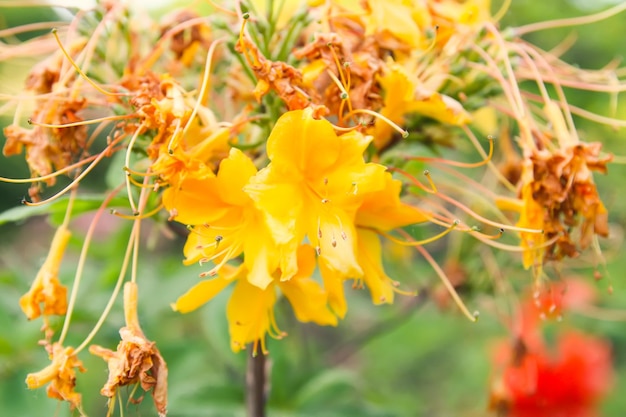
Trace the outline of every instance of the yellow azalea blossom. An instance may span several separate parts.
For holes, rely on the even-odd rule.
[[[315,253],[310,245],[301,245],[297,251],[297,273],[288,280],[280,280],[282,273],[278,270],[268,277],[272,283],[263,289],[251,284],[248,276],[249,272],[245,264],[237,268],[227,264],[223,267],[216,278],[202,281],[193,287],[172,305],[173,309],[182,313],[193,311],[209,301],[231,283],[236,283],[227,308],[232,351],[238,352],[249,343],[255,343],[255,351],[259,340],[263,351],[266,354],[264,338],[266,334],[279,338],[284,334],[279,331],[275,320],[273,308],[277,298],[277,289],[289,300],[297,319],[303,322],[312,322],[322,325],[337,325],[337,317],[328,309],[328,297],[324,290],[311,276],[315,267]]]
[[[437,25],[437,33],[436,42],[439,48],[445,47],[451,53],[458,52],[459,44],[463,44],[472,39],[472,33],[476,33],[476,29],[491,19],[491,15],[490,11],[491,5],[491,0],[466,0],[462,1],[454,0],[429,0],[429,5],[433,18],[433,23]]]
[[[267,142],[267,153],[271,163],[256,175],[245,188],[263,214],[277,244],[288,248],[286,252],[294,251],[306,236],[316,248],[322,264],[346,277],[362,276],[362,272],[355,255],[356,246],[354,222],[354,216],[366,193],[383,188],[385,167],[377,164],[363,162],[363,152],[371,139],[355,131],[338,137],[329,121],[312,119],[311,109],[284,113],[278,120]]]
[[[396,284],[385,272],[382,263],[382,251],[380,239],[376,231],[386,231],[411,224],[426,222],[429,218],[424,212],[417,208],[404,203],[400,201],[401,182],[393,179],[390,173],[385,174],[385,188],[381,190],[367,194],[357,213],[356,219],[358,240],[358,260],[364,272],[362,279],[371,292],[373,304],[393,303]]]
[[[49,253],[44,263],[40,269],[29,291],[19,299],[19,303],[24,313],[30,321],[42,315],[42,309],[40,304],[43,304],[43,315],[65,315],[67,308],[67,288],[60,283],[58,276],[61,261],[71,234],[65,225],[61,225],[57,230],[53,239]]]
[[[400,49],[406,50],[414,48],[424,49],[429,45],[425,41],[425,29],[432,27],[432,23],[426,2],[422,0],[389,0],[385,1],[367,0],[333,0],[329,3],[338,7],[340,11],[335,13],[341,16],[347,15],[355,20],[360,21],[364,27],[366,36],[374,36],[380,44],[389,47],[393,47],[396,52]]]
[[[217,161],[228,155],[229,149],[228,141],[230,137],[228,129],[219,129],[198,143],[194,144],[190,144],[187,140],[181,141],[170,152],[167,148],[167,145],[162,145],[157,159],[152,165],[151,169],[153,173],[158,174],[161,180],[175,187],[185,178],[192,176],[201,179],[214,176],[212,170]],[[193,137],[195,135],[190,134],[185,136]]]
[[[470,122],[470,115],[465,111],[460,103],[452,98],[436,92],[427,90],[418,86],[417,80],[410,76],[407,70],[401,65],[389,60],[384,75],[380,77],[379,81],[385,94],[383,107],[380,113],[395,123],[403,124],[406,115],[412,113],[418,113],[445,123],[455,125],[462,125]],[[377,148],[381,149],[390,141],[393,131],[389,124],[377,119],[374,130],[374,143]]]
[[[250,283],[264,289],[271,281],[270,273],[280,266],[286,280],[296,272],[295,254],[282,254],[276,246],[260,212],[256,209],[252,200],[242,189],[257,172],[256,168],[250,159],[238,149],[232,148],[228,157],[221,162],[217,175],[189,176],[182,180],[177,186],[168,188],[163,194],[163,204],[176,220],[182,223],[195,226],[191,231],[184,249],[187,264],[214,261],[218,265],[209,273],[213,274],[227,261],[245,253],[244,260],[247,266]]]
[[[76,373],[74,368],[78,368],[79,371],[86,372],[81,361],[74,354],[74,349],[70,347],[64,347],[57,342],[47,347],[52,363],[40,371],[28,374],[26,379],[26,383],[29,389],[37,389],[48,383],[47,393],[48,397],[66,401],[69,402],[72,408],[80,408],[81,402],[81,395],[74,390],[76,385]]]

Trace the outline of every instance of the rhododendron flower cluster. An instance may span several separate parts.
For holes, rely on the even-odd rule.
[[[19,214],[57,200],[65,202],[65,218],[53,240],[49,255],[28,292],[18,301],[28,320],[43,318],[44,343],[53,364],[27,377],[30,389],[48,384],[48,396],[64,400],[80,410],[82,397],[75,390],[76,369],[84,371],[78,355],[85,349],[107,361],[109,375],[100,393],[113,401],[121,386],[138,384],[151,393],[159,415],[166,415],[168,367],[156,344],[142,332],[137,313],[137,291],[159,282],[140,273],[137,260],[143,223],[149,221],[169,227],[185,225],[184,264],[203,264],[202,280],[172,296],[172,309],[183,314],[199,308],[229,286],[233,287],[226,309],[232,351],[249,348],[255,355],[268,354],[267,339],[286,336],[274,307],[281,296],[288,300],[298,321],[333,327],[349,313],[349,289],[368,288],[373,304],[392,304],[398,295],[413,296],[425,271],[401,279],[390,276],[383,260],[394,245],[411,247],[429,263],[465,316],[475,322],[478,314],[467,307],[429,251],[429,244],[452,233],[508,253],[527,270],[534,290],[541,293],[549,280],[543,265],[553,261],[566,269],[568,259],[584,252],[609,233],[607,212],[592,175],[606,172],[612,157],[602,151],[602,143],[579,137],[563,87],[621,92],[626,81],[615,73],[577,69],[520,38],[542,27],[501,28],[499,22],[507,7],[492,15],[490,0],[347,1],[209,1],[212,12],[201,14],[193,4],[155,20],[114,0],[102,0],[41,37],[38,51],[28,42],[11,45],[12,56],[37,56],[21,94],[0,96],[3,111],[13,111],[12,122],[5,126],[4,156],[23,155],[30,169],[29,179],[1,178],[8,182],[31,185]],[[132,226],[111,299],[95,327],[77,348],[65,345],[78,293],[96,225],[106,215],[128,220]],[[109,157],[119,162],[110,166],[108,192],[96,198],[98,205],[85,238],[70,292],[58,274],[74,218],[84,213],[82,180]],[[533,363],[536,374],[532,387],[539,391],[579,365],[572,350],[564,344],[559,351],[565,362],[552,363],[544,349],[522,357],[523,364]],[[123,287],[126,322],[117,349],[91,344]],[[524,388],[505,375],[511,404],[518,406]],[[52,195],[48,188],[65,175],[70,184]],[[65,316],[60,335],[48,320],[53,315]],[[533,80],[540,95],[521,89],[522,80]],[[565,338],[586,348],[595,342],[573,335]],[[616,6],[603,16],[618,13],[626,7]],[[489,187],[476,178],[493,178]]]

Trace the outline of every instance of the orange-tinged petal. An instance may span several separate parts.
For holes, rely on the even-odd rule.
[[[201,281],[195,285],[183,295],[178,298],[176,302],[172,304],[172,309],[182,313],[187,313],[195,310],[209,301],[213,298],[235,279],[239,269],[233,271],[230,266],[225,265],[217,278]]]

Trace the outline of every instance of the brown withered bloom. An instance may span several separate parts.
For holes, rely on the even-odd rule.
[[[32,177],[45,176],[70,165],[84,155],[88,130],[84,125],[61,128],[51,128],[38,126],[28,129],[15,125],[8,125],[4,130],[6,141],[2,152],[6,156],[21,154],[22,150],[26,149],[26,158]],[[37,104],[37,109],[32,118],[35,122],[56,125],[61,125],[80,122],[84,120],[78,113],[86,106],[86,99],[76,99],[65,101],[51,100]],[[28,192],[33,201],[39,201],[40,184],[34,184]],[[48,185],[54,185],[56,178],[52,176],[44,182]]]
[[[80,408],[81,402],[81,395],[74,391],[76,384],[76,367],[81,373],[86,371],[81,362],[74,354],[74,349],[71,347],[63,347],[59,342],[46,346],[50,356],[52,363],[40,371],[35,373],[27,374],[26,383],[29,389],[34,389],[39,388],[48,383],[47,392],[48,397],[66,401],[69,402],[72,408]]]
[[[236,45],[236,51],[242,53],[245,57],[254,73],[258,81],[253,93],[257,101],[269,92],[274,91],[285,103],[289,110],[297,110],[307,108],[311,103],[309,97],[302,89],[302,75],[301,71],[284,62],[278,61],[274,62],[264,57],[257,47],[251,40],[244,36],[240,36],[239,41]]]
[[[552,152],[545,149],[535,151],[530,157],[533,169],[533,179],[530,185],[533,200],[543,207],[544,215],[544,233],[547,240],[559,236],[556,242],[546,250],[547,258],[558,259],[577,256],[580,250],[587,248],[591,243],[594,235],[606,237],[608,233],[608,222],[607,211],[600,199],[590,171],[607,172],[606,164],[611,161],[612,156],[599,156],[602,144],[598,142],[590,143],[580,142]],[[579,235],[577,243],[572,236],[572,228],[579,226]]]
[[[145,391],[151,391],[156,408],[160,416],[165,416],[167,412],[167,378],[168,370],[165,362],[154,343],[146,338],[139,325],[137,313],[137,285],[133,282],[127,282],[124,288],[124,305],[126,326],[120,329],[121,340],[115,352],[96,345],[91,345],[89,351],[107,361],[109,372],[109,378],[101,390],[101,394],[111,399],[115,396],[119,387],[139,383]]]
[[[67,288],[60,283],[58,276],[60,265],[65,249],[70,238],[71,234],[63,224],[57,230],[53,239],[49,253],[44,263],[41,267],[29,291],[20,298],[19,303],[24,313],[30,321],[42,315],[65,315],[67,308]]]
[[[299,59],[306,58],[310,63],[303,68],[305,86],[316,101],[327,106],[332,114],[338,114],[342,102],[341,91],[329,74],[330,71],[338,80],[343,76],[339,71],[338,65],[344,66],[346,74],[349,70],[349,87],[347,92],[353,108],[378,110],[382,105],[381,89],[376,81],[376,76],[380,75],[384,62],[379,56],[380,52],[373,38],[369,37],[362,38],[357,42],[346,33],[340,33],[316,33],[312,41],[293,52],[294,56]]]

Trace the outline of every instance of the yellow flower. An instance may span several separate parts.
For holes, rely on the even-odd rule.
[[[238,149],[232,148],[228,157],[221,162],[217,175],[201,175],[189,176],[182,180],[178,186],[168,188],[163,195],[163,203],[167,210],[175,214],[175,220],[193,226],[184,249],[187,264],[214,261],[218,265],[208,273],[213,275],[227,261],[245,253],[244,261],[248,267],[250,283],[264,289],[271,281],[270,273],[280,266],[286,278],[296,273],[295,253],[282,255],[275,245],[262,216],[243,189],[250,179],[257,171],[251,160]]]
[[[401,182],[393,179],[390,173],[385,173],[385,188],[381,190],[367,194],[357,213],[356,219],[358,240],[358,260],[364,272],[362,279],[371,292],[373,304],[393,303],[397,283],[386,275],[382,263],[382,251],[380,239],[375,231],[386,231],[411,224],[419,223],[429,220],[424,212],[417,208],[401,202],[400,198]]]
[[[285,249],[287,253],[295,251],[305,237],[315,246],[320,259],[320,263],[344,276],[353,277],[362,275],[362,270],[357,261],[355,254],[356,247],[354,217],[366,193],[382,188],[384,184],[384,166],[363,162],[363,152],[371,139],[357,132],[337,136],[331,124],[325,120],[314,120],[310,110],[287,112],[279,118],[267,142],[267,154],[272,162],[256,175],[245,188],[263,214],[276,243]]]
[[[329,3],[342,9],[339,15],[345,15],[361,22],[365,29],[365,36],[374,36],[378,42],[387,47],[393,47],[395,51],[399,49],[407,50],[412,49],[423,49],[428,46],[424,34],[425,29],[433,26],[426,1],[396,0],[379,1],[373,0],[333,0]]]
[[[418,81],[401,65],[389,60],[384,74],[379,80],[384,93],[384,105],[380,113],[395,123],[403,125],[406,114],[417,113],[432,118],[444,123],[455,125],[462,125],[470,122],[470,116],[463,108],[459,102],[448,96],[427,89],[423,86],[418,86]],[[377,119],[374,130],[374,144],[379,149],[383,148],[390,140],[393,131],[389,124]]]
[[[209,301],[231,283],[236,283],[227,308],[232,351],[238,352],[249,343],[255,343],[255,351],[260,340],[262,351],[266,354],[264,338],[267,333],[274,337],[279,338],[283,336],[276,323],[273,310],[279,289],[291,304],[297,319],[303,322],[314,322],[320,325],[337,325],[337,318],[328,308],[328,297],[323,288],[310,277],[315,267],[315,254],[313,248],[307,245],[301,245],[297,252],[297,272],[288,280],[280,280],[281,271],[277,270],[268,277],[271,283],[263,289],[250,283],[249,272],[245,264],[236,268],[230,265],[225,265],[216,278],[199,282],[172,305],[174,310],[184,313],[192,311]]]
[[[169,152],[165,143],[159,150],[158,157],[152,165],[151,171],[159,176],[162,181],[175,187],[179,185],[182,180],[187,177],[193,176],[197,178],[204,178],[213,176],[212,168],[217,165],[216,161],[228,155],[229,147],[228,143],[229,137],[229,133],[228,129],[219,129],[197,143],[190,142],[186,137],[195,137],[195,132],[191,128],[192,134],[186,135],[185,140],[182,140]]]

